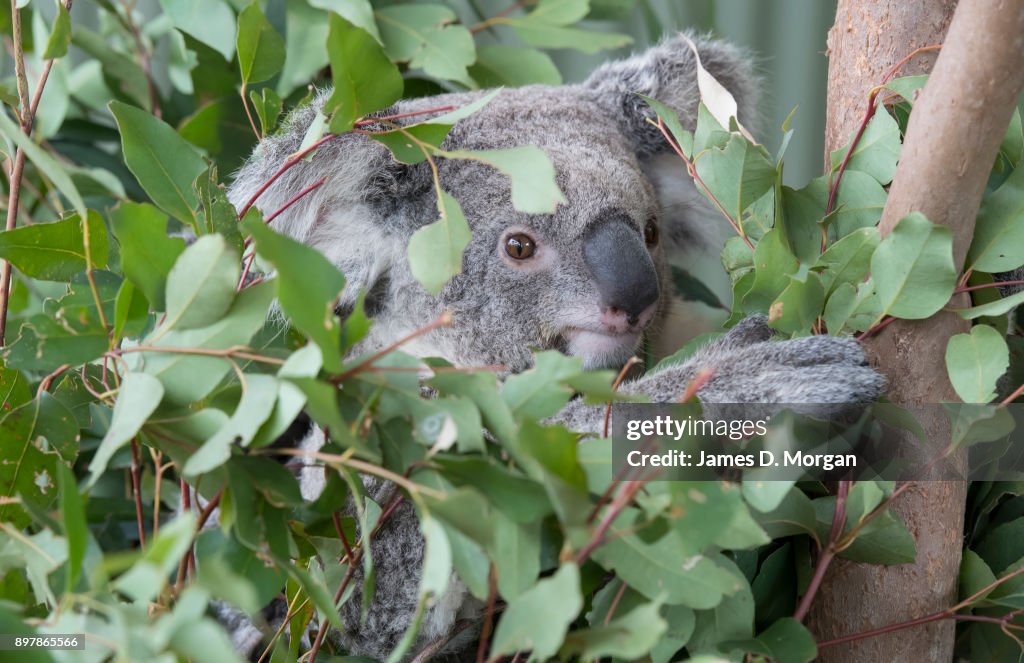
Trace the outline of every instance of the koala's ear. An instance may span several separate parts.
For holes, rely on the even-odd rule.
[[[646,120],[657,120],[656,114],[637,93],[659,100],[677,112],[684,127],[690,130],[695,128],[700,95],[697,84],[697,63],[687,38],[696,46],[702,64],[733,96],[737,103],[740,123],[752,130],[756,128],[759,85],[751,56],[734,45],[692,34],[674,36],[651,49],[626,59],[609,63],[597,69],[583,84],[592,91],[596,101],[616,117],[622,131],[632,144],[638,156],[642,159],[667,151],[669,147],[661,132]]]
[[[340,301],[340,308],[350,310],[360,292],[367,293],[367,309],[372,308],[373,300],[388,283],[390,269],[402,263],[407,239],[418,227],[435,219],[431,173],[427,164],[406,165],[395,161],[385,147],[367,137],[353,133],[340,136],[322,145],[313,158],[297,162],[277,178],[278,171],[298,151],[308,130],[329,92],[324,90],[314,101],[291,112],[279,132],[262,140],[253,154],[236,174],[227,196],[238,210],[258,193],[256,205],[266,216],[280,211],[273,221],[274,229],[319,250],[346,275],[347,284]],[[317,186],[296,200],[295,196],[313,185]],[[390,109],[379,114],[385,115],[399,111]],[[273,183],[264,190],[264,185],[276,177]]]

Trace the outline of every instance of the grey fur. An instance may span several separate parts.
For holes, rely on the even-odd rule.
[[[396,163],[383,147],[362,135],[348,134],[325,145],[312,160],[295,166],[259,199],[259,207],[270,212],[307,184],[325,176],[327,183],[276,219],[275,228],[324,252],[349,278],[340,308],[350,307],[360,291],[373,292],[374,326],[354,353],[377,350],[435,319],[445,309],[454,315],[454,325],[426,334],[402,349],[417,355],[442,357],[458,365],[505,364],[512,373],[529,368],[534,349],[555,349],[582,355],[588,367],[618,366],[636,350],[639,340],[613,348],[569,342],[570,330],[600,325],[602,303],[581,248],[588,230],[610,218],[626,223],[642,246],[645,223],[654,218],[675,244],[693,242],[695,221],[703,212],[678,162],[663,160],[668,145],[647,121],[653,114],[633,93],[656,97],[674,107],[687,127],[694,127],[698,98],[694,54],[678,36],[640,55],[601,67],[584,83],[557,87],[535,86],[503,90],[483,109],[457,124],[444,142],[445,149],[497,149],[529,144],[541,146],[553,163],[567,202],[551,215],[528,215],[513,210],[507,178],[475,161],[439,160],[441,185],[460,201],[473,233],[460,273],[436,296],[429,295],[411,278],[405,250],[411,233],[436,219],[436,200],[427,164],[407,166]],[[866,366],[859,348],[851,340],[821,337],[774,343],[762,317],[745,322],[687,362],[623,385],[624,392],[646,394],[657,402],[677,399],[701,367],[715,372],[699,394],[704,403],[755,402],[862,404],[876,398],[882,387],[881,377]],[[358,596],[342,607],[347,630],[331,636],[352,654],[385,658],[408,627],[415,604],[423,546],[413,509],[403,505],[372,542],[379,580],[367,621],[360,626]],[[293,112],[280,135],[264,140],[239,174],[229,196],[239,207],[295,152],[325,93],[310,106]],[[749,126],[756,114],[757,84],[748,58],[732,46],[694,36],[704,65],[738,98],[740,120]],[[450,632],[459,621],[473,617],[478,606],[456,579],[449,592],[430,608],[414,651]],[[499,242],[510,227],[526,230],[537,240],[541,250],[526,269],[515,267],[500,253]],[[655,331],[666,310],[670,291],[664,241],[649,250],[661,295],[647,332]],[[472,102],[483,93],[471,92],[398,102],[386,115]],[[602,417],[598,409],[573,402],[556,419],[581,432],[597,432]],[[322,489],[322,472],[305,472],[301,488],[310,499]],[[473,634],[468,631],[451,643],[446,653],[457,652]],[[302,444],[319,449],[323,437],[314,432]],[[674,171],[671,180],[665,176],[666,163]]]

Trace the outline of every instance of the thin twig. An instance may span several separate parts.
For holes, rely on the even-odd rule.
[[[327,178],[324,177],[303,189],[288,200],[276,210],[264,219],[265,223],[269,224],[284,212],[308,194],[321,186],[325,184]]]
[[[138,438],[134,437],[131,441],[131,461],[130,472],[136,519],[137,530],[140,548],[145,548],[146,542],[143,508],[141,496],[141,457]]]
[[[941,45],[931,45],[915,49],[899,61],[885,74],[880,85],[874,88],[869,92],[867,109],[846,153],[831,183],[825,211],[825,217],[832,213],[837,197],[839,185],[858,143],[875,113],[877,106],[876,102],[878,94],[884,86],[900,68],[915,56],[923,52],[941,49]]]
[[[812,603],[822,583],[827,570],[836,553],[836,544],[839,540],[845,525],[846,517],[846,500],[853,482],[847,480],[839,481],[839,486],[832,523],[828,540],[821,550],[809,585],[794,614],[794,618],[799,622],[803,621],[810,609]]]
[[[637,357],[632,355],[621,369],[612,384],[612,391],[616,392],[621,385],[630,369],[642,361]],[[604,414],[603,433],[603,437],[607,438],[609,435],[609,430],[613,401],[608,401]]]
[[[334,384],[339,384],[359,373],[369,369],[374,363],[410,341],[418,337],[442,327],[450,326],[453,317],[446,310],[435,320],[403,337],[379,351],[371,355],[346,371],[329,379]]]
[[[714,206],[727,220],[737,234],[753,252],[754,246],[747,236],[740,224],[731,217],[697,172],[694,161],[687,157],[665,126],[663,121],[659,116],[657,126],[678,156],[684,161],[688,174],[707,196]]]
[[[180,354],[187,354],[209,356],[227,359],[235,358],[274,365],[285,365],[285,360],[258,354],[251,352],[242,346],[237,346],[225,349],[185,348],[150,346],[131,346],[133,347],[117,348],[106,353],[112,356],[119,356],[125,354],[139,352],[146,352]]]
[[[497,570],[493,562],[490,565],[488,580],[488,595],[483,624],[480,638],[477,649],[476,663],[485,663],[488,646],[492,627],[497,596]]]

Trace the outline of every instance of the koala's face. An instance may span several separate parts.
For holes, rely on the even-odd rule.
[[[357,351],[378,351],[430,322],[445,308],[452,312],[455,324],[415,339],[402,349],[423,356],[439,356],[461,365],[502,364],[515,373],[530,366],[533,350],[555,349],[581,357],[589,368],[618,366],[637,350],[642,334],[655,327],[668,302],[665,246],[693,236],[693,201],[675,194],[694,190],[674,159],[667,188],[657,165],[671,153],[648,105],[636,93],[659,99],[677,112],[684,127],[694,129],[699,98],[696,61],[689,41],[676,37],[635,57],[601,66],[584,84],[504,89],[484,107],[456,124],[442,146],[446,149],[501,149],[533,144],[546,151],[566,200],[552,215],[518,213],[511,204],[509,182],[503,174],[476,161],[438,159],[440,185],[460,202],[473,234],[461,271],[437,296],[428,294],[411,276],[405,253],[411,234],[438,218],[433,180],[428,164],[399,165],[383,146],[364,136],[349,134],[320,148],[312,161],[299,163],[260,196],[259,207],[272,212],[318,178],[326,182],[273,221],[276,229],[317,248],[344,272],[348,283],[339,300],[339,312],[350,311],[361,291],[367,293],[367,310],[377,321]],[[295,111],[279,134],[266,139],[238,175],[229,196],[237,206],[249,200],[299,146],[325,94],[315,103]],[[741,120],[749,125],[756,88],[748,59],[729,45],[695,38],[702,63],[738,100]],[[466,92],[400,102],[384,114],[426,113],[400,120],[409,124],[429,119],[429,109],[470,104],[484,92]]]
[[[533,87],[502,91],[483,109],[457,125],[445,143],[445,149],[497,149],[530,144],[541,147],[555,166],[557,181],[567,200],[551,215],[524,214],[512,208],[508,178],[488,166],[472,161],[441,161],[440,182],[461,204],[473,234],[463,262],[463,271],[441,295],[444,305],[454,313],[456,331],[463,339],[475,338],[490,346],[475,348],[482,358],[518,369],[525,367],[531,349],[555,349],[581,357],[588,368],[619,366],[637,350],[643,332],[658,318],[664,307],[666,287],[658,201],[635,153],[611,116],[582,89]]]

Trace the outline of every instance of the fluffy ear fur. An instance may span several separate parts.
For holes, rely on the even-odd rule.
[[[622,131],[632,143],[641,160],[669,150],[659,130],[647,121],[657,119],[656,115],[638,94],[649,96],[666,104],[678,113],[683,126],[691,130],[695,128],[700,95],[697,83],[697,64],[687,39],[691,40],[697,48],[702,64],[737,100],[739,120],[747,128],[755,129],[759,89],[759,83],[748,53],[731,44],[690,33],[669,38],[658,45],[630,58],[605,64],[598,69],[582,84],[593,91],[595,101],[617,117]]]
[[[420,221],[394,212],[396,201],[407,201],[433,194],[429,172],[425,165],[407,166],[394,160],[385,147],[364,136],[347,133],[319,147],[316,159],[307,159],[295,165],[259,196],[256,206],[268,215],[281,208],[300,190],[323,178],[324,184],[292,205],[274,221],[275,229],[297,240],[316,247],[344,272],[347,284],[339,303],[341,309],[350,309],[361,291],[371,296],[376,285],[386,280],[389,270],[404,261],[408,237]],[[227,195],[234,206],[239,209],[299,150],[306,133],[330,92],[326,89],[310,103],[297,108],[289,114],[279,132],[262,140],[253,154],[237,173]],[[429,210],[430,202],[421,206]]]
[[[658,196],[662,212],[662,224],[672,245],[678,250],[719,245],[725,239],[716,236],[712,212],[706,200],[682,172],[682,165],[657,127],[649,123],[658,117],[638,93],[659,100],[677,112],[684,128],[695,130],[700,94],[697,83],[697,64],[687,38],[696,46],[702,64],[733,96],[737,102],[739,122],[754,132],[758,124],[759,79],[755,73],[751,55],[736,46],[693,33],[687,33],[667,39],[657,46],[626,59],[608,63],[598,68],[582,85],[590,92],[594,101],[615,117],[623,134],[629,140]]]

